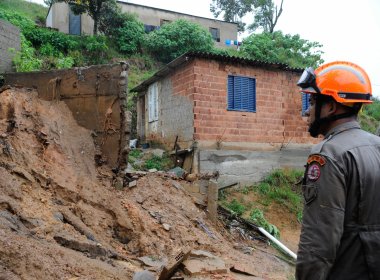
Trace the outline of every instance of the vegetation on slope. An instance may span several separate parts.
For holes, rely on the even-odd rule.
[[[241,216],[264,228],[273,235],[278,237],[280,233],[276,226],[270,223],[266,218],[266,213],[271,206],[275,205],[294,216],[294,219],[301,221],[302,217],[303,201],[301,193],[301,188],[299,183],[303,175],[303,171],[290,169],[279,169],[273,171],[260,182],[251,186],[247,186],[241,189],[232,189],[221,192],[221,205],[233,211],[236,215]]]

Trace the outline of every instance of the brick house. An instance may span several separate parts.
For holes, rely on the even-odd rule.
[[[141,141],[148,141],[157,142],[172,150],[176,140],[181,148],[196,147],[196,151],[211,149],[220,150],[271,151],[278,151],[287,148],[303,149],[307,155],[309,146],[316,142],[307,132],[306,118],[302,116],[307,102],[302,98],[296,83],[302,71],[301,69],[291,69],[287,65],[270,63],[247,59],[215,54],[198,52],[185,54],[168,64],[147,80],[132,90],[138,93],[137,116],[137,132]],[[192,161],[194,166],[199,172],[199,160]],[[200,154],[193,154],[199,158]]]

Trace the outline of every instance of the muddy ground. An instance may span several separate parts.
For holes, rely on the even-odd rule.
[[[117,190],[112,185],[113,172],[105,166],[97,167],[94,160],[95,150],[92,132],[77,125],[69,110],[63,102],[47,102],[38,99],[35,90],[9,88],[0,93],[0,279],[132,279],[135,272],[148,269],[158,277],[161,268],[156,265],[146,265],[138,258],[145,257],[156,262],[169,263],[180,251],[201,250],[209,252],[224,262],[228,272],[202,273],[196,276],[185,275],[181,266],[176,273],[186,279],[292,279],[294,266],[270,246],[259,240],[244,240],[240,234],[233,234],[220,222],[214,227],[207,219],[205,209],[196,204],[194,199],[164,174],[149,174],[138,179],[136,187]],[[228,268],[237,264],[248,267],[255,276],[229,272]],[[298,239],[290,238],[290,243],[296,243]],[[191,183],[177,180],[180,185]],[[293,236],[293,230],[287,235]],[[291,244],[292,249],[297,245]]]

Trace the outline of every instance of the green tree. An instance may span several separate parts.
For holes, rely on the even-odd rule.
[[[114,3],[110,2],[105,4],[104,8],[106,12],[102,14],[101,19],[99,23],[99,30],[110,38],[114,41],[119,51],[122,53],[130,55],[139,52],[145,37],[145,32],[143,23],[139,21],[136,15],[128,13],[123,13],[119,7]]]
[[[230,22],[234,22],[238,24],[238,31],[240,32],[244,31],[245,27],[245,23],[242,22],[242,17],[248,13],[252,11],[252,0],[212,0],[212,3],[210,5],[210,10],[216,18],[223,12],[223,20]]]
[[[275,5],[272,0],[253,0],[254,12],[254,22],[250,25],[248,27],[249,30],[254,31],[261,28],[265,32],[273,33],[278,20],[281,15],[283,11],[283,0],[281,0],[281,4],[279,6]]]
[[[283,0],[281,0],[281,4],[278,6],[274,4],[273,0],[213,0],[210,6],[210,10],[217,18],[222,12],[224,21],[236,22],[238,25],[240,31],[244,31],[245,27],[245,23],[242,22],[242,17],[249,13],[253,12],[254,16],[254,22],[248,26],[249,30],[253,31],[260,28],[265,32],[273,33],[278,20],[281,15],[283,11]]]
[[[281,31],[277,31],[273,33],[266,32],[259,34],[253,34],[243,40],[240,50],[245,56],[253,59],[276,63],[283,63],[295,68],[316,67],[324,62],[321,57],[323,52],[320,48],[323,46],[317,42],[313,42],[303,39],[298,35],[283,34]]]
[[[160,29],[149,33],[146,40],[146,48],[151,54],[159,60],[166,63],[172,60],[186,52],[191,51],[210,51],[213,49],[214,43],[210,33],[200,25],[182,19],[163,25]]]
[[[98,28],[99,24],[102,19],[102,15],[110,11],[110,7],[116,6],[116,0],[44,0],[45,4],[49,5],[58,2],[64,2],[70,5],[70,7],[75,14],[80,14],[87,13],[94,21],[93,33],[95,36],[98,32]]]

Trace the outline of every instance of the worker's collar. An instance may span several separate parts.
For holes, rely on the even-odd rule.
[[[329,131],[324,137],[324,139],[326,139],[342,132],[346,130],[352,129],[356,129],[356,128],[360,129],[361,128],[358,122],[354,120],[336,126]]]

